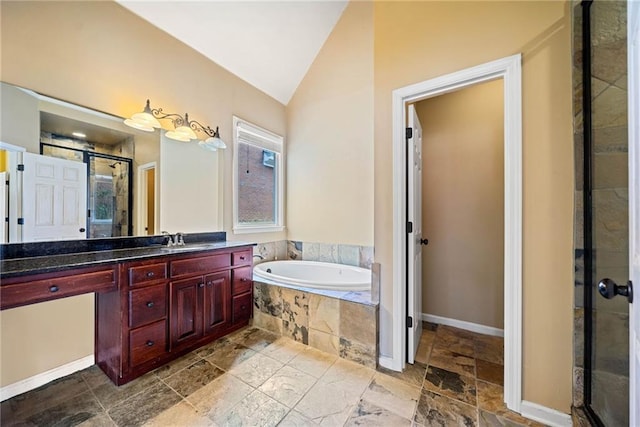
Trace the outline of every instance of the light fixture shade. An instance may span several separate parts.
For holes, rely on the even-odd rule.
[[[217,149],[215,145],[209,142],[210,138],[204,141],[199,141],[198,144],[201,148],[211,151],[217,151]]]
[[[151,132],[156,128],[161,128],[161,124],[153,115],[149,100],[147,100],[144,110],[141,112],[133,114],[130,118],[125,120],[124,122],[126,125],[136,129]]]
[[[221,149],[226,149],[227,147],[225,143],[218,137],[220,136],[216,136],[208,138],[204,141],[207,145],[208,145]]]
[[[165,137],[169,138],[170,139],[182,142],[190,142],[190,138],[184,134],[180,133],[179,133],[174,130],[175,131],[169,131],[165,133]]]
[[[160,128],[161,126],[160,122],[154,117],[153,116],[150,112],[144,111],[145,112],[141,112],[134,114],[131,118],[131,119],[139,123],[144,123],[149,125],[155,128]]]
[[[185,125],[177,127],[174,131],[175,132],[184,135],[188,138],[191,139],[197,139],[197,135],[195,133],[189,126],[183,126]]]
[[[155,129],[154,127],[148,124],[143,122],[139,122],[133,119],[128,119],[124,120],[125,125],[140,130],[149,132],[153,132]]]

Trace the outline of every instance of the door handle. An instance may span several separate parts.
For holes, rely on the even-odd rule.
[[[83,233],[87,230],[85,228],[81,228],[80,227],[79,232]]]
[[[421,238],[419,243],[422,245],[428,245],[429,241],[429,240],[425,238]]]
[[[607,278],[603,278],[598,284],[598,290],[601,295],[606,298],[610,299],[618,295],[626,296],[629,303],[633,303],[633,291],[632,282],[628,281],[626,286],[620,286],[616,284],[614,280]]]

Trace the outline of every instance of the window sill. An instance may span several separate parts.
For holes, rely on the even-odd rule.
[[[283,226],[277,226],[272,225],[268,226],[249,226],[233,227],[233,234],[244,234],[257,233],[278,232],[282,231],[286,228]]]

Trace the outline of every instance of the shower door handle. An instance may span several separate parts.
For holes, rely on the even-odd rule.
[[[610,299],[618,295],[626,296],[629,303],[633,303],[633,291],[632,282],[628,281],[626,286],[620,286],[616,284],[614,280],[607,278],[603,278],[598,284],[598,290],[601,295],[606,298]]]
[[[85,228],[81,228],[80,227],[79,232],[83,233],[87,230]]]

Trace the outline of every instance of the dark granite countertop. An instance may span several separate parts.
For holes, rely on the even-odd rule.
[[[82,267],[86,267],[128,261],[142,260],[147,258],[177,255],[188,253],[194,253],[216,249],[225,249],[246,246],[253,246],[253,243],[228,241],[217,241],[188,244],[183,247],[169,248],[161,245],[86,252],[68,253],[64,254],[5,259],[0,260],[0,278],[3,279],[17,276],[67,270]]]

